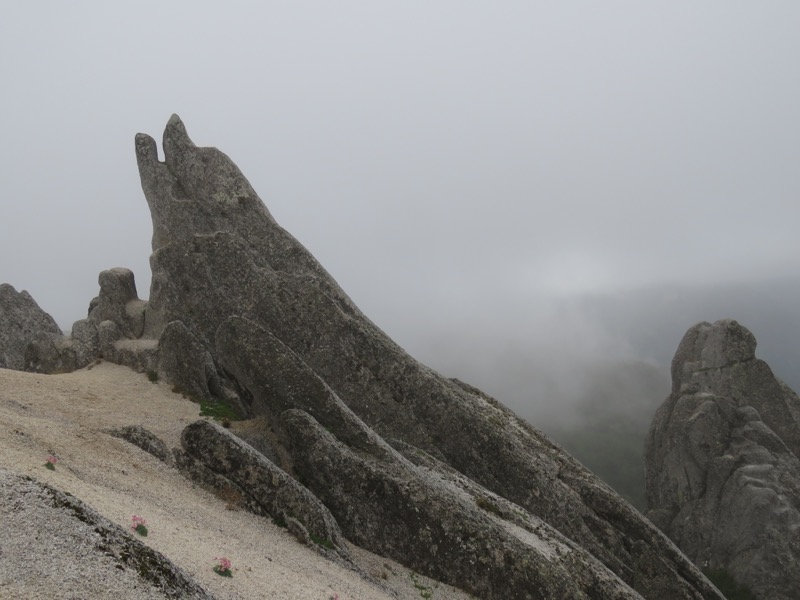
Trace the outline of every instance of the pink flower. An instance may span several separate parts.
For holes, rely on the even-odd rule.
[[[138,526],[146,526],[147,522],[144,518],[133,514],[132,519],[132,526],[131,528],[135,530]]]
[[[147,521],[142,517],[133,514],[131,529],[139,534],[143,536],[147,536],[148,532],[147,526]]]
[[[47,462],[52,464],[56,464],[58,462],[58,458],[56,456],[52,455],[47,458]]]
[[[219,562],[218,566],[220,570],[225,571],[230,570],[232,565],[231,561],[227,558],[223,557],[214,557]]]
[[[231,569],[232,565],[231,561],[225,557],[215,557],[215,559],[219,564],[213,567],[214,572],[221,576],[228,577],[232,577]]]

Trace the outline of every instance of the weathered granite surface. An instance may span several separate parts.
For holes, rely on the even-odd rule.
[[[800,399],[773,375],[767,364],[755,357],[756,340],[751,332],[733,320],[721,320],[712,324],[704,322],[689,328],[679,346],[672,363],[673,389],[652,421],[646,451],[648,516],[699,566],[728,570],[739,583],[747,585],[759,598],[778,600],[797,598],[800,581]]]
[[[284,522],[294,519],[298,520],[309,533],[312,539],[346,557],[347,552],[337,523],[323,503],[306,488],[247,444],[216,424],[203,420],[199,420],[184,428],[181,440],[184,453],[202,464],[216,474],[232,482],[268,514]]]
[[[178,320],[213,359],[222,387],[235,391],[247,416],[266,418],[275,433],[272,455],[280,456],[289,448],[291,464],[283,465],[322,496],[348,536],[357,532],[342,523],[371,520],[369,503],[353,502],[361,516],[348,515],[345,500],[326,496],[314,463],[335,451],[344,496],[356,501],[357,479],[375,471],[382,485],[418,490],[421,480],[413,469],[404,472],[402,485],[387,465],[404,464],[380,438],[396,440],[445,463],[486,490],[517,505],[522,512],[539,519],[600,561],[606,570],[641,595],[652,598],[719,598],[717,592],[661,532],[552,442],[499,403],[472,388],[444,378],[411,358],[363,315],[305,248],[277,224],[235,164],[218,149],[195,147],[177,115],[168,122],[163,140],[165,163],[158,160],[155,141],[145,134],[136,135],[136,152],[143,186],[153,221],[152,289],[145,313],[145,337],[158,338],[168,325]],[[397,529],[398,541],[382,535],[384,547],[372,549],[389,554],[404,544],[403,560],[412,561],[415,553],[427,557],[425,543],[408,530]],[[520,597],[495,587],[503,578],[488,570],[471,584],[491,597]],[[443,576],[447,559],[432,557],[427,572]],[[591,580],[578,578],[584,594],[613,598],[612,592],[593,592]],[[409,494],[404,500],[413,507],[429,494]],[[544,580],[528,588],[532,598]],[[306,454],[296,440],[307,438]],[[328,399],[308,407],[309,398]],[[197,373],[200,358],[187,367]],[[368,461],[355,468],[355,459]],[[535,561],[540,570],[548,563]]]
[[[558,446],[497,401],[470,386],[442,376],[413,359],[364,316],[307,250],[277,223],[234,163],[218,149],[195,147],[179,117],[171,117],[163,136],[165,162],[158,161],[155,140],[141,133],[135,137],[136,158],[153,223],[152,284],[148,303],[138,299],[132,272],[115,268],[100,274],[100,294],[91,303],[88,317],[74,325],[72,337],[33,357],[70,356],[76,369],[99,357],[157,375],[191,397],[249,419],[250,426],[231,427],[250,443],[237,440],[223,428],[196,423],[184,431],[183,449],[173,451],[176,466],[189,476],[227,493],[240,495],[248,508],[286,521],[299,537],[326,539],[337,549],[342,536],[429,575],[490,599],[583,598],[720,599],[718,592],[664,534]],[[280,495],[290,489],[302,502]]]

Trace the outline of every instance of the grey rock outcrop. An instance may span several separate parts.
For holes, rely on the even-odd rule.
[[[217,351],[225,358],[224,369],[249,389],[261,391],[260,398],[271,398],[266,411],[276,415],[288,439],[289,460],[285,463],[332,511],[348,539],[370,550],[386,555],[440,580],[462,587],[482,598],[529,598],[535,589],[544,597],[589,598],[588,589],[606,598],[634,598],[639,597],[592,556],[541,521],[528,515],[517,523],[487,514],[465,486],[454,486],[430,470],[417,467],[405,459],[356,416],[300,358],[276,338],[252,322],[236,317],[227,320],[218,330]],[[266,364],[274,368],[259,369]]]
[[[110,435],[120,438],[136,446],[160,460],[168,464],[172,464],[172,455],[164,442],[159,438],[147,429],[138,425],[131,425],[107,431]]]
[[[253,511],[262,514],[267,514],[285,523],[291,520],[298,520],[312,537],[310,539],[329,546],[343,556],[348,556],[337,523],[323,503],[306,488],[251,447],[221,427],[208,421],[199,420],[186,427],[181,437],[184,456],[178,455],[178,462],[186,467],[194,460],[213,473],[205,482],[216,489],[227,487],[232,483],[257,506],[264,510]]]
[[[88,319],[82,319],[74,323],[71,332],[71,336],[72,346],[75,353],[76,368],[82,368],[98,358],[102,356],[99,332],[97,323]]]
[[[25,291],[18,294],[9,284],[0,285],[0,367],[44,373],[69,372],[86,366],[100,357],[142,371],[157,368],[157,339],[142,339],[147,303],[138,298],[133,274],[129,269],[115,268],[99,273],[100,294],[90,302],[87,318],[74,322],[70,336],[65,336],[50,315],[41,310],[31,296]]]
[[[116,363],[126,365],[140,372],[156,370],[158,365],[158,354],[157,339],[144,337],[147,302],[138,298],[134,275],[129,269],[119,267],[103,271],[99,274],[98,281],[100,288],[99,295],[91,300],[87,319],[76,322],[73,326],[71,343],[80,360],[77,366],[81,368],[96,358],[103,358]]]
[[[0,550],[2,560],[3,598],[67,598],[110,597],[210,600],[215,598],[200,586],[193,578],[163,555],[149,547],[75,497],[50,486],[0,468],[0,515],[3,525],[3,538]],[[121,583],[127,583],[130,588],[121,588]],[[31,579],[37,584],[35,588],[30,586]],[[16,579],[24,583],[17,588]]]
[[[20,370],[34,370],[50,369],[55,370],[61,368],[62,359],[59,346],[61,340],[64,336],[54,319],[47,313],[43,311],[27,291],[18,292],[9,284],[0,284],[0,368]]]
[[[210,354],[181,321],[173,321],[164,328],[159,338],[159,350],[158,371],[168,381],[184,394],[197,400],[209,400],[212,396],[212,389],[221,389],[215,366]]]
[[[140,338],[144,330],[144,314],[146,306],[146,302],[138,298],[135,282],[134,275],[129,269],[121,268],[113,268],[100,273],[98,280],[100,287],[99,295],[91,301],[88,316],[89,320],[99,323],[110,320],[116,324],[123,336],[131,339]]]
[[[773,375],[767,364],[755,357],[756,340],[750,331],[730,319],[711,324],[703,322],[689,329],[680,344],[672,363],[673,390],[654,416],[648,438],[645,460],[649,516],[698,566],[728,570],[739,583],[748,586],[759,599],[782,600],[796,599],[800,584],[800,437],[800,398]]]
[[[660,531],[551,441],[494,400],[474,389],[444,378],[411,358],[363,315],[305,248],[277,224],[235,164],[218,149],[195,147],[178,116],[171,117],[164,134],[165,163],[158,161],[155,141],[145,134],[136,135],[136,152],[143,188],[153,219],[152,288],[145,314],[144,336],[157,340],[172,322],[179,321],[199,346],[192,354],[212,357],[221,386],[236,391],[246,416],[263,418],[275,432],[270,454],[286,461],[280,466],[303,481],[325,502],[346,533],[379,553],[396,556],[433,576],[445,578],[459,552],[471,552],[477,566],[465,581],[487,598],[557,597],[565,588],[572,597],[720,598],[719,594]],[[508,528],[466,501],[440,477],[423,473],[383,440],[414,454],[415,449],[469,479],[483,497],[503,498],[553,539],[563,536],[569,557],[543,561],[542,538],[503,534]],[[380,521],[376,508],[383,500],[396,502],[395,518]],[[208,360],[176,361],[190,372],[207,374]],[[577,576],[567,584],[562,577],[568,562]],[[464,518],[464,526],[446,519],[448,509]],[[419,510],[419,527],[402,521]],[[419,537],[424,523],[430,526],[430,540]],[[359,533],[359,523],[367,523],[370,536]],[[460,535],[464,546],[452,543]]]

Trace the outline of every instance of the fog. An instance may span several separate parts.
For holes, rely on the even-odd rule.
[[[736,317],[747,327],[777,314],[791,319],[794,304],[777,313],[764,302],[798,280],[800,208],[800,72],[800,5],[794,2],[479,3],[443,2],[255,2],[19,3],[6,8],[0,27],[0,129],[5,137],[0,149],[0,280],[27,290],[66,329],[85,314],[101,270],[122,265],[135,271],[140,297],[148,297],[151,224],[136,170],[132,138],[141,130],[159,139],[170,113],[180,114],[196,144],[218,146],[238,164],[278,221],[308,247],[366,314],[415,356],[447,374],[479,384],[533,419],[571,415],[573,403],[591,387],[591,364],[639,361],[663,370],[685,329],[697,320]],[[783,341],[776,319],[756,333],[762,349],[792,371],[795,347]]]
[[[797,367],[800,350],[800,322],[797,318],[797,308],[800,304],[800,282],[795,276],[786,279],[756,280],[740,284],[688,285],[666,284],[611,294],[587,294],[553,301],[549,307],[539,307],[527,314],[505,311],[507,322],[518,324],[501,331],[485,328],[483,323],[462,323],[455,327],[448,320],[425,331],[406,329],[413,338],[407,345],[419,349],[418,358],[447,375],[465,380],[501,400],[537,426],[550,430],[573,426],[590,427],[598,411],[621,415],[645,430],[657,407],[670,390],[669,364],[686,329],[699,322],[733,317],[753,332],[757,340],[756,357],[766,361],[775,373],[795,390],[800,390],[800,372]]]

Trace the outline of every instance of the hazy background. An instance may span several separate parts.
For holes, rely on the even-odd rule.
[[[696,321],[732,316],[755,331],[762,355],[792,384],[798,347],[800,172],[800,2],[792,1],[660,2],[477,2],[453,0],[387,2],[362,0],[329,2],[7,2],[0,25],[0,280],[26,290],[65,328],[85,314],[101,270],[120,265],[134,270],[141,298],[148,295],[151,226],[134,159],[133,135],[141,130],[159,139],[170,113],[179,112],[196,144],[218,146],[240,166],[278,221],[308,247],[362,309],[412,354],[444,372],[485,388],[535,422],[554,430],[575,417],[598,421],[587,405],[649,416],[669,388],[667,364],[684,331]]]

